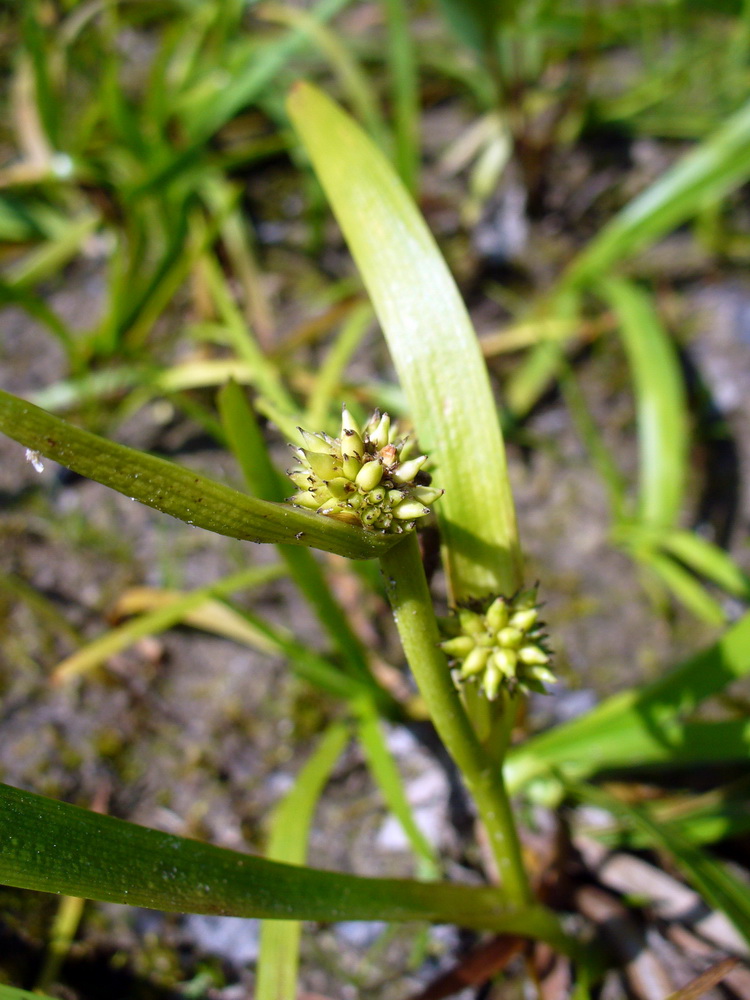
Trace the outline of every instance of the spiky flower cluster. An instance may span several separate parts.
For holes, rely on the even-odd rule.
[[[300,429],[304,446],[294,449],[296,465],[288,474],[299,490],[291,499],[293,503],[332,517],[379,532],[400,533],[414,527],[416,520],[430,513],[429,505],[444,492],[422,484],[430,481],[421,470],[427,461],[425,454],[409,458],[414,448],[413,438],[401,435],[396,424],[391,424],[389,415],[376,410],[361,429],[348,410],[343,407],[340,438],[332,438],[323,432],[311,433]]]
[[[489,700],[495,700],[504,686],[512,694],[516,689],[545,693],[544,684],[557,680],[548,666],[550,655],[545,643],[544,626],[538,619],[537,592],[536,588],[520,592],[512,598],[496,597],[482,603],[456,609],[456,614],[443,623],[444,633],[450,636],[440,645],[455,665],[454,677],[459,685],[466,682],[478,683]]]

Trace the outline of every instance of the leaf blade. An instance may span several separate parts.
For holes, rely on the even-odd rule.
[[[172,911],[230,915],[272,919],[335,920],[381,919],[397,922],[416,920],[451,923],[538,936],[569,952],[571,946],[548,911],[539,906],[511,910],[504,907],[496,889],[354,876],[275,862],[164,833],[0,784],[0,881],[6,885]]]
[[[397,538],[378,535],[287,505],[275,504],[255,499],[173,463],[110,441],[75,427],[23,400],[0,390],[0,430],[13,439],[82,475],[95,480],[129,497],[186,522],[215,532],[244,540],[314,546],[352,558],[369,558],[381,554],[394,544]]]
[[[458,599],[499,591],[511,594],[523,581],[513,501],[507,477],[504,445],[483,357],[468,314],[446,264],[424,222],[389,163],[350,118],[320,91],[306,83],[298,83],[287,100],[290,117],[308,152],[368,290],[415,421],[421,446],[435,462],[435,483],[447,490],[435,508],[443,533],[453,596]]]

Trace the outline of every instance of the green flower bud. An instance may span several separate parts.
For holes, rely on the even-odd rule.
[[[466,657],[474,648],[475,644],[469,636],[460,635],[444,641],[440,644],[444,652],[451,657],[462,658]]]
[[[444,491],[445,490],[428,487],[417,486],[412,489],[412,494],[423,503],[427,505],[434,503],[434,501],[443,495]]]
[[[485,631],[485,623],[483,617],[475,612],[465,608],[458,608],[458,615],[461,631],[466,634],[475,636]]]
[[[382,465],[379,461],[376,460],[365,463],[355,477],[355,483],[363,492],[369,492],[378,486],[383,476],[384,469]]]
[[[513,649],[518,649],[523,641],[523,634],[519,629],[508,626],[497,632],[497,641],[499,645]]]
[[[347,478],[341,477],[326,481],[326,486],[333,497],[339,500],[346,499],[349,495],[355,491],[355,485]]]
[[[515,612],[510,619],[509,624],[524,633],[529,631],[536,622],[538,617],[538,611],[535,607]]]
[[[402,483],[411,482],[421,469],[427,460],[427,456],[423,455],[402,463],[393,473],[392,477],[395,482]]]
[[[493,632],[497,632],[508,624],[510,614],[508,605],[504,598],[498,596],[489,607],[486,614],[486,618],[488,626]]]
[[[520,647],[518,655],[522,663],[529,665],[543,665],[549,662],[549,656],[539,645],[533,644],[530,644]]]
[[[308,491],[303,491],[295,494],[290,500],[295,504],[310,509],[316,510],[320,506],[320,502],[312,492]]]
[[[493,661],[488,664],[482,682],[482,686],[488,700],[493,701],[497,698],[504,678],[500,671],[496,667]]]
[[[395,518],[402,520],[410,520],[421,517],[430,513],[430,509],[417,500],[405,500],[392,508],[392,513]]]
[[[342,474],[342,469],[333,456],[327,453],[305,452],[305,457],[308,464],[317,478],[324,480],[329,480]]]
[[[301,428],[297,428],[302,438],[304,447],[307,452],[320,453],[324,454],[329,453],[333,442],[327,435],[322,434],[314,434],[306,431]]]
[[[485,668],[489,657],[489,650],[476,647],[466,656],[463,662],[460,673],[463,678],[470,677],[482,672]]]

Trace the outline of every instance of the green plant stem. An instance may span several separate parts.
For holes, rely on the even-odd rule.
[[[480,744],[451,678],[446,659],[438,645],[440,638],[415,533],[411,533],[380,558],[388,596],[406,656],[436,729],[462,774],[484,823],[495,862],[508,901],[516,905],[528,905],[533,898],[522,860],[520,844],[509,799],[502,777],[502,761],[491,759]]]

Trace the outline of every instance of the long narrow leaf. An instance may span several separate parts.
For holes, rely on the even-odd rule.
[[[541,905],[511,910],[504,907],[498,890],[403,880],[366,878],[280,863],[204,844],[98,814],[5,785],[0,785],[0,882],[11,886],[173,911],[288,920],[384,920],[397,922],[420,920],[536,936],[570,952],[572,943],[562,935],[556,919]]]
[[[424,877],[437,878],[440,870],[434,849],[416,822],[411,806],[406,796],[401,777],[385,740],[380,720],[373,709],[365,703],[359,707],[359,729],[358,734],[367,758],[368,765],[391,811],[399,822],[414,851],[421,861]]]
[[[647,295],[625,280],[613,278],[601,283],[600,288],[620,319],[619,327],[632,373],[637,409],[640,461],[639,515],[646,524],[662,527],[674,527],[681,508],[685,483],[688,446],[688,426],[685,388],[675,349]]]
[[[718,200],[750,178],[750,101],[737,112],[712,136],[689,153],[615,216],[574,262],[564,278],[564,284],[584,285],[612,268],[616,263],[660,238],[710,203]]]
[[[331,727],[323,737],[313,755],[299,774],[291,791],[275,812],[266,854],[269,859],[302,865],[306,860],[309,831],[315,807],[332,770],[349,737],[349,731],[346,726],[339,724]],[[262,924],[255,1000],[297,1000],[297,983],[298,953],[301,928],[298,921],[266,921]]]
[[[322,625],[347,659],[347,664],[358,679],[371,686],[375,698],[384,709],[393,710],[393,705],[374,680],[369,669],[367,657],[361,643],[352,629],[346,616],[334,598],[319,563],[307,549],[284,547],[279,550],[295,583],[316,613]],[[270,459],[266,445],[254,414],[239,386],[231,381],[219,392],[218,401],[222,422],[232,449],[237,458],[249,487],[264,500],[274,501],[281,499],[284,493],[279,477]]]
[[[254,587],[282,575],[284,569],[277,564],[245,570],[219,581],[183,594],[170,593],[166,605],[157,607],[122,625],[112,629],[90,642],[58,664],[53,676],[55,681],[61,682],[96,668],[109,658],[144,637],[156,635],[187,619],[190,614],[214,598],[247,588]],[[259,633],[251,632],[252,638],[259,647],[270,651],[276,649]]]
[[[490,591],[512,592],[520,585],[522,573],[513,502],[507,475],[504,448],[485,364],[472,325],[453,279],[429,231],[392,167],[357,125],[329,99],[309,84],[299,83],[287,101],[291,119],[310,156],[368,290],[385,335],[423,447],[435,462],[435,483],[447,491],[435,508],[442,525],[451,589],[456,600]]]
[[[506,775],[509,786],[516,789],[533,778],[549,773],[551,768],[565,769],[573,763],[577,774],[591,774],[610,760],[622,761],[622,749],[629,739],[642,748],[645,743],[670,745],[679,740],[678,719],[696,708],[703,700],[717,693],[750,671],[750,614],[726,631],[717,643],[693,657],[658,680],[640,689],[631,689],[610,697],[594,710],[582,717],[534,737],[510,752],[506,764]]]
[[[387,550],[398,539],[365,531],[294,507],[257,500],[173,463],[110,441],[80,429],[10,394],[0,391],[0,431],[25,446],[129,497],[186,522],[218,533],[245,540],[314,546],[352,558],[371,558]]]
[[[602,790],[589,785],[569,785],[570,790],[577,796],[626,820],[648,839],[651,845],[667,852],[685,877],[710,904],[723,911],[750,944],[750,895],[746,884],[738,879],[723,863],[689,842],[669,824],[655,822],[645,811],[612,796]]]
[[[750,579],[734,561],[728,553],[706,539],[692,532],[679,530],[660,535],[661,546],[696,572],[706,577],[730,594],[747,599],[750,594]]]

